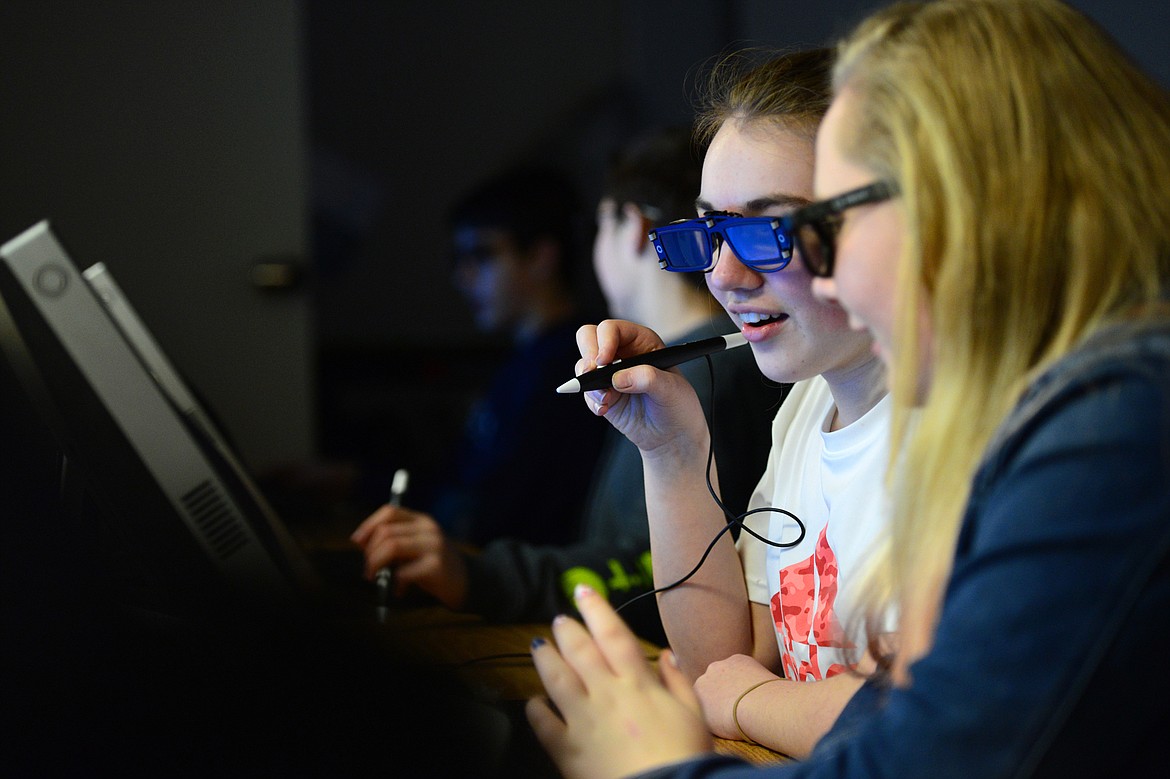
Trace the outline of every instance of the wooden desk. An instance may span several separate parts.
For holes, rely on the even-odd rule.
[[[519,702],[543,693],[543,687],[529,656],[531,640],[538,636],[551,640],[551,630],[548,624],[490,624],[473,615],[454,613],[440,607],[390,609],[387,622],[408,648],[431,662],[452,667],[465,682],[491,699],[507,702]],[[716,739],[716,752],[740,756],[756,764],[781,763],[789,758],[763,747],[736,740]],[[648,658],[657,658],[659,648],[647,642],[643,642]]]
[[[531,640],[538,636],[553,640],[549,623],[517,624],[492,624],[475,615],[454,612],[437,605],[422,606],[398,604],[387,610],[385,622],[406,651],[415,653],[421,661],[450,668],[468,685],[487,700],[514,705],[545,692],[530,658]],[[360,580],[360,554],[348,540],[348,533],[357,523],[352,521],[319,525],[315,528],[301,529],[296,538],[311,553],[332,554],[333,578],[348,582],[353,589],[352,600],[359,603],[372,595],[369,584]],[[735,755],[758,765],[785,762],[789,757],[760,746],[740,741],[715,738],[715,749],[718,753]],[[661,648],[643,641],[647,658],[656,659]],[[338,566],[341,557],[351,558]]]

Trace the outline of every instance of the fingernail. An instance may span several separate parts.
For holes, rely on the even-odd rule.
[[[531,649],[534,651],[539,648],[543,646],[547,643],[546,639],[539,637],[534,637],[531,642]]]
[[[574,590],[574,600],[579,599],[584,596],[595,594],[595,592],[589,585],[582,583],[578,583]]]
[[[678,669],[678,661],[676,655],[671,650],[667,649],[662,651],[660,655],[660,659],[664,659],[671,666]]]
[[[562,623],[567,621],[568,617],[564,614],[557,614],[552,621],[554,626]]]

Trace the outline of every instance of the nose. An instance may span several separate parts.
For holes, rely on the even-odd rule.
[[[756,289],[763,285],[762,275],[757,271],[743,264],[738,258],[728,244],[724,240],[716,251],[715,264],[708,274],[708,285],[713,289],[726,292],[734,290],[749,290]]]
[[[833,303],[839,303],[838,298],[836,284],[834,278],[813,277],[812,282],[812,291],[815,297],[823,301]]]

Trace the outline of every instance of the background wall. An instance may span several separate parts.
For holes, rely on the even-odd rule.
[[[816,2],[789,0],[736,0],[732,2],[643,0],[469,2],[432,4],[424,9],[410,4],[308,0],[307,39],[310,120],[318,214],[346,222],[356,240],[348,254],[321,252],[323,278],[318,289],[320,336],[327,342],[354,340],[459,341],[466,335],[466,314],[444,278],[442,215],[450,199],[483,176],[518,158],[548,159],[571,168],[587,190],[594,191],[605,156],[629,131],[657,123],[687,122],[691,114],[691,90],[698,67],[719,52],[747,45],[802,46],[830,42],[864,11],[882,4],[871,0]],[[1121,37],[1151,71],[1170,82],[1164,35],[1170,31],[1170,4],[1081,0],[1077,3]],[[425,315],[407,302],[421,290],[428,303],[446,307],[442,316]]]
[[[87,261],[106,260],[174,360],[211,402],[254,466],[268,468],[285,460],[355,458],[388,469],[405,465],[421,473],[438,470],[468,401],[502,345],[477,333],[450,282],[443,214],[451,200],[480,178],[520,159],[555,162],[577,176],[587,205],[595,199],[604,160],[624,138],[649,126],[689,121],[696,75],[718,53],[750,45],[801,46],[829,42],[877,2],[870,0],[529,0],[410,3],[387,0],[266,0],[262,2],[118,0],[98,5],[67,0],[6,0],[0,7],[0,181],[0,241],[45,215],[62,222],[66,239]],[[1170,4],[1131,0],[1073,0],[1110,31],[1164,84],[1169,84]],[[274,296],[259,293],[248,276],[255,260],[284,256],[308,272],[303,286]],[[256,325],[234,319],[236,309],[251,309]]]
[[[866,0],[685,0],[600,0],[588,3],[540,0],[414,4],[309,0],[306,29],[310,134],[312,139],[317,282],[316,289],[322,449],[328,455],[382,461],[384,472],[405,464],[422,473],[444,461],[443,445],[455,434],[469,386],[490,367],[496,345],[476,332],[448,277],[444,211],[451,199],[481,177],[519,159],[547,160],[571,170],[581,185],[587,205],[595,201],[605,157],[630,133],[654,125],[690,122],[695,84],[704,64],[722,52],[749,46],[799,47],[832,42],[864,12],[883,3]],[[1163,41],[1170,28],[1170,7],[1131,0],[1081,0],[1075,3],[1109,27],[1163,83],[1170,83],[1170,68]]]
[[[303,264],[308,250],[308,172],[303,73],[301,8],[292,2],[149,2],[141,0],[90,3],[67,0],[3,0],[0,13],[0,242],[46,218],[78,265],[104,262],[167,352],[223,420],[247,460],[257,468],[313,452],[312,307],[303,289],[262,290],[251,281],[255,264],[277,258]]]

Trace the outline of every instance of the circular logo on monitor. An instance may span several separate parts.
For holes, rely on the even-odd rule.
[[[42,266],[37,272],[35,278],[35,286],[43,294],[50,297],[58,297],[64,293],[68,285],[69,278],[65,269],[57,264],[52,263]]]

